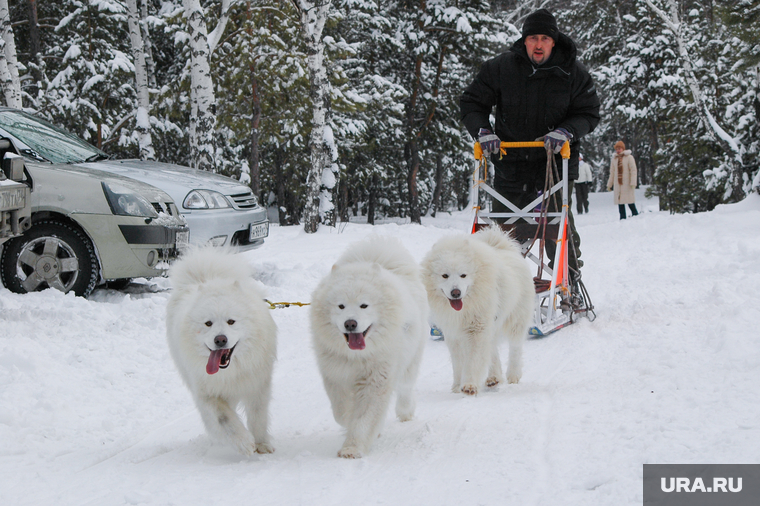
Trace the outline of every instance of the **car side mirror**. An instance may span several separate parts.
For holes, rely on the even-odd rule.
[[[16,181],[22,181],[24,178],[24,160],[22,156],[10,152],[6,152],[2,161],[2,170],[7,178]]]

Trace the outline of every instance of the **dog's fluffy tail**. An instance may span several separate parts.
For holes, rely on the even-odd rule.
[[[242,255],[235,253],[232,249],[207,246],[188,249],[171,267],[169,271],[169,278],[173,287],[177,288],[185,286],[204,284],[212,280],[225,279],[233,280],[253,277],[253,269]]]
[[[494,224],[482,229],[475,234],[475,237],[485,242],[492,247],[503,250],[521,252],[521,249],[519,243],[505,232],[498,224]]]

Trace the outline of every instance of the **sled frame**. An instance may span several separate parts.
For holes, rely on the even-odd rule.
[[[475,148],[476,167],[473,173],[473,182],[470,193],[470,205],[474,212],[472,233],[501,220],[500,227],[521,243],[523,256],[530,259],[534,264],[540,267],[541,279],[534,278],[535,286],[544,286],[549,282],[547,291],[536,287],[534,315],[528,334],[536,337],[545,336],[573,323],[574,312],[569,300],[571,296],[568,263],[568,165],[570,154],[569,142],[565,142],[560,152],[562,159],[562,178],[548,190],[550,200],[560,191],[561,205],[560,211],[535,211],[545,198],[541,195],[522,208],[510,202],[495,190],[487,181],[487,156],[483,155],[480,145],[476,141]],[[554,240],[557,245],[552,269],[531,251],[537,245],[541,253],[547,240]],[[489,209],[480,209],[481,191],[507,206],[508,212],[493,212]],[[545,148],[544,141],[528,142],[501,142],[502,157],[507,149],[526,148]],[[544,280],[543,275],[550,277]],[[540,240],[533,241],[536,236]]]

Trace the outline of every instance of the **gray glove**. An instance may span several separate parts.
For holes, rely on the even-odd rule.
[[[481,147],[482,152],[487,155],[490,154],[495,154],[500,152],[500,141],[499,137],[489,130],[484,128],[481,128],[478,133],[478,141]]]
[[[566,129],[562,128],[557,128],[545,136],[544,137],[544,143],[546,148],[552,150],[555,154],[560,152],[561,149],[565,142],[569,141],[573,136]]]

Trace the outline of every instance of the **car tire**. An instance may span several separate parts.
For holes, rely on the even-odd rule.
[[[36,223],[24,234],[7,242],[4,246],[0,263],[0,273],[4,287],[19,294],[42,290],[46,288],[55,288],[65,293],[72,291],[79,296],[87,297],[96,285],[99,278],[99,267],[92,243],[83,232],[71,225],[59,221],[45,220]]]

